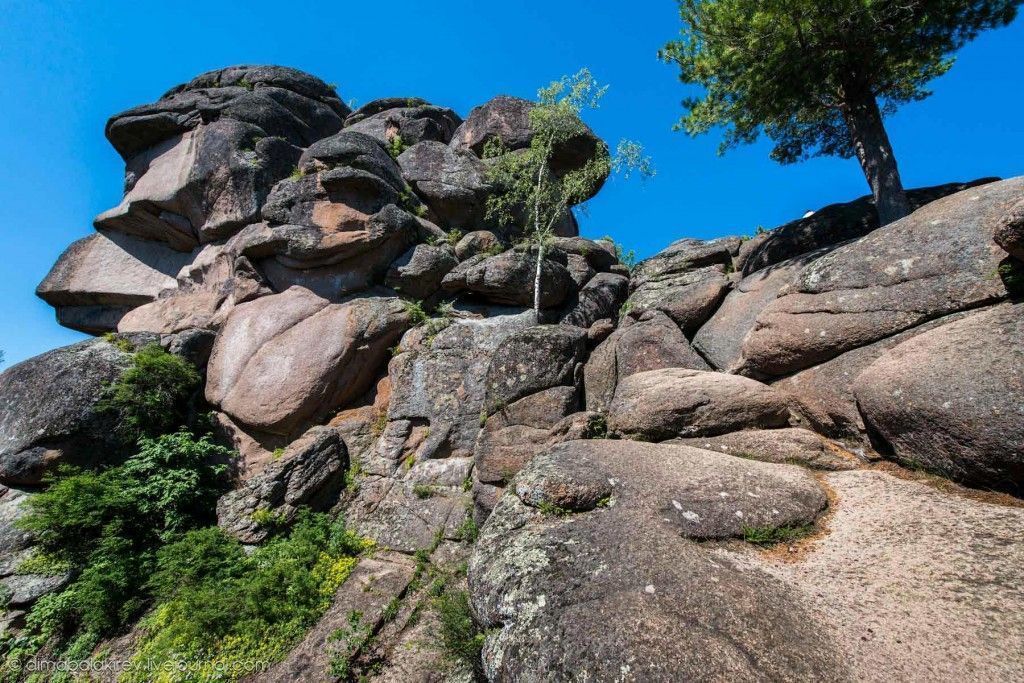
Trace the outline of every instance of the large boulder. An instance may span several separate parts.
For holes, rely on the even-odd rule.
[[[625,378],[640,372],[675,367],[697,370],[711,370],[703,359],[691,349],[685,337],[673,321],[660,311],[652,311],[645,314],[637,321],[619,328],[598,345],[591,355],[584,368],[584,378],[587,408],[592,411],[606,410],[614,395],[616,387]]]
[[[126,193],[120,204],[97,217],[97,226],[163,241],[180,250],[225,237],[257,219],[262,204],[274,183],[292,172],[302,147],[339,130],[349,111],[330,87],[310,75],[287,68],[240,66],[207,73],[171,90],[155,103],[134,108],[113,117],[106,126],[107,137],[126,160]]]
[[[241,487],[226,494],[217,501],[218,525],[231,535],[248,544],[261,543],[274,533],[290,524],[303,506],[316,511],[330,508],[337,501],[337,494],[343,488],[348,459],[345,445],[334,430],[324,427],[315,427],[293,443],[259,473],[247,480]]]
[[[163,244],[112,231],[100,231],[75,242],[64,251],[36,291],[38,296],[57,309],[57,321],[66,327],[93,334],[115,330],[122,317],[136,307],[152,301],[163,291],[177,287],[175,277],[193,258],[194,254],[174,250]]]
[[[131,354],[115,344],[102,339],[93,339],[51,351],[8,368],[0,376],[0,485],[38,485],[45,474],[62,464],[85,466],[98,464],[118,450],[111,436],[113,429],[112,416],[100,410],[99,404],[107,386],[118,379],[132,364]],[[139,336],[138,342],[156,340]]]
[[[1024,198],[1011,208],[999,223],[996,229],[994,237],[995,241],[1005,250],[1020,261],[1024,261]]]
[[[937,319],[867,345],[853,349],[829,360],[773,382],[773,387],[787,394],[791,409],[805,426],[829,437],[868,444],[869,439],[862,415],[852,390],[855,381],[862,371],[892,348],[917,335],[965,316],[970,312],[959,312]]]
[[[795,284],[762,311],[753,330],[743,343],[744,372],[773,376],[788,374],[822,362],[851,349],[871,343],[937,317],[1005,299],[1008,287],[997,275],[1006,254],[993,240],[993,231],[1024,191],[1024,177],[971,189],[940,199],[901,219],[817,259],[802,271]]]
[[[392,388],[390,403],[386,408],[387,424],[382,435],[395,446],[384,453],[388,462],[385,471],[390,472],[409,454],[415,452],[418,460],[439,457],[471,457],[480,427],[480,416],[484,406],[488,369],[496,351],[511,335],[533,324],[532,312],[520,313],[507,311],[485,318],[458,318],[432,335],[422,327],[410,330],[403,339],[389,367],[390,384]],[[414,442],[413,424],[426,426],[430,433],[419,445]]]
[[[1008,304],[982,311],[913,337],[885,353],[859,375],[852,389],[869,427],[898,461],[975,485],[1020,491],[1024,486],[1024,304]]]
[[[243,425],[267,432],[291,435],[363,394],[371,386],[390,349],[409,325],[411,319],[399,299],[371,297],[335,304],[297,286],[281,294],[265,297],[235,307],[217,337],[209,363],[205,398]]]
[[[638,317],[651,310],[659,310],[667,314],[687,335],[691,335],[711,317],[729,290],[730,280],[728,273],[732,267],[732,257],[740,243],[736,237],[709,241],[686,239],[677,241],[661,252],[639,264],[631,276],[631,295],[626,304],[629,316]]]
[[[579,328],[563,325],[539,325],[517,332],[506,338],[496,350],[488,368],[485,382],[486,390],[484,406],[485,415],[489,415],[526,396],[556,386],[575,386],[580,378],[581,365],[585,354],[586,331]]]
[[[627,297],[629,281],[627,277],[613,273],[598,273],[588,279],[577,293],[575,303],[571,305],[561,319],[562,323],[587,329],[597,321],[616,317]],[[571,253],[568,258],[574,258]]]
[[[274,66],[234,66],[201,74],[187,83],[172,88],[155,103],[132,108],[113,117],[107,123],[106,134],[111,143],[126,160],[172,137],[217,120],[235,120],[258,126],[268,135],[282,136],[292,144],[303,147],[339,130],[350,110],[338,97],[334,89],[315,77],[294,69]]]
[[[693,336],[693,346],[716,369],[726,371],[736,368],[742,357],[742,346],[746,337],[754,328],[758,316],[767,305],[776,299],[780,292],[793,283],[802,270],[817,258],[826,253],[827,248],[778,263],[755,272],[742,279],[728,294],[711,317]]]
[[[440,222],[451,229],[473,229],[483,224],[486,214],[486,199],[491,187],[487,184],[485,164],[471,153],[454,150],[441,142],[427,141],[410,147],[397,157],[404,178]]]
[[[419,244],[409,250],[391,264],[384,284],[404,295],[419,300],[427,299],[438,291],[445,275],[459,264],[451,248],[424,244]]]
[[[806,600],[764,571],[742,566],[737,560],[708,550],[693,539],[740,537],[751,526],[773,527],[811,523],[827,503],[823,489],[804,471],[795,467],[755,463],[685,447],[606,441],[573,441],[538,454],[520,474],[484,526],[469,563],[469,583],[473,609],[487,633],[482,661],[488,680],[740,680],[779,679],[846,680],[844,659],[830,641],[831,627],[817,618]]]
[[[507,96],[499,96],[473,109],[467,118],[455,132],[450,145],[456,149],[468,149],[482,159],[488,142],[498,138],[507,150],[513,151],[529,147],[534,135],[530,121],[530,113],[536,105],[528,100]],[[554,149],[550,162],[550,169],[557,175],[582,168],[589,160],[600,154],[608,155],[606,146],[582,120],[576,119],[576,130]],[[593,195],[599,191],[604,181],[604,177],[596,184]]]
[[[435,106],[416,98],[384,98],[370,102],[349,115],[344,123],[347,130],[368,134],[386,144],[398,148],[408,147],[424,141],[434,141],[447,144],[458,126],[462,123],[461,118],[451,109]]]
[[[755,429],[733,432],[716,436],[694,437],[674,440],[666,443],[675,443],[760,461],[784,464],[797,464],[816,469],[833,471],[855,469],[861,464],[856,456],[842,447],[809,430],[800,428],[780,428],[776,429]]]
[[[678,368],[667,368],[634,374],[620,381],[608,410],[608,426],[610,431],[634,439],[656,441],[679,437],[716,435],[748,428],[780,427],[787,425],[789,414],[784,394],[746,377]]]
[[[872,196],[868,195],[851,202],[829,205],[809,215],[760,234],[743,244],[738,255],[739,269],[746,275],[775,264],[818,249],[835,246],[847,241],[861,237],[880,227]],[[907,198],[913,211],[929,203],[966,189],[994,182],[999,178],[984,178],[973,181],[913,189],[907,192]]]
[[[258,127],[238,121],[225,119],[212,122],[171,138],[127,161],[128,186],[120,204],[99,215],[95,221],[96,227],[119,231],[167,243],[174,248],[188,252],[198,244],[227,237],[258,218],[261,207],[274,183],[291,173],[301,151],[279,137],[270,137]]]
[[[441,286],[446,292],[472,294],[494,303],[518,306],[532,306],[534,301],[534,291],[536,256],[528,251],[511,250],[494,256],[480,255],[467,259],[445,276]],[[565,266],[552,258],[545,257],[541,268],[540,291],[540,304],[542,308],[554,308],[565,302],[574,282]]]

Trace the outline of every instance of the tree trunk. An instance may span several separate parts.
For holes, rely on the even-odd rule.
[[[535,323],[539,325],[540,321],[541,286],[542,276],[542,267],[544,251],[544,241],[542,236],[538,241],[538,247],[534,286],[534,303]]]
[[[863,89],[852,90],[847,88],[845,103],[840,107],[857,156],[874,198],[881,226],[910,214],[910,206],[904,190],[890,142],[883,123],[881,114],[874,95]],[[857,90],[865,94],[855,96]]]

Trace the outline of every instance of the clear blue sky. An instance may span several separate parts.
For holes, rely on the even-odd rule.
[[[311,3],[302,1],[194,2],[4,0],[0,25],[0,297],[0,343],[9,364],[83,337],[56,325],[52,310],[34,296],[33,290],[68,243],[91,232],[91,217],[119,201],[124,167],[103,136],[104,123],[112,113],[156,99],[163,91],[205,70],[240,63],[281,64],[303,69],[337,85],[342,98],[364,102],[383,96],[419,96],[466,114],[470,108],[502,92],[531,98],[539,85],[586,65],[611,88],[602,107],[588,121],[609,142],[628,136],[646,144],[658,167],[658,177],[649,183],[613,181],[593,203],[581,226],[587,237],[609,234],[646,257],[677,238],[752,233],[759,223],[769,228],[828,203],[863,195],[867,189],[856,162],[824,158],[785,168],[768,160],[766,143],[716,157],[714,136],[694,139],[670,131],[685,93],[672,67],[656,61],[656,50],[679,31],[673,0],[645,0],[627,3],[604,0],[509,0],[499,3],[464,0]],[[992,175],[1009,176],[1024,174],[1024,19],[1009,28],[984,35],[962,51],[952,72],[934,83],[935,96],[901,110],[888,124],[906,184],[913,186]]]

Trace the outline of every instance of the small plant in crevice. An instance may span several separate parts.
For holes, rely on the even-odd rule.
[[[292,181],[298,181],[305,177],[305,171],[300,167],[296,165],[291,172],[288,177]]]
[[[412,486],[412,491],[415,497],[422,500],[433,497],[437,493],[434,486],[423,484],[416,484]]]
[[[581,436],[585,439],[608,439],[608,431],[607,420],[605,416],[600,414],[590,416]]]
[[[565,508],[556,505],[548,501],[542,501],[537,505],[537,509],[543,514],[547,516],[555,516],[562,517],[571,514],[571,511]]]
[[[397,159],[408,147],[401,136],[402,135],[396,133],[389,139],[387,147],[388,147],[388,151],[392,158]]]
[[[483,676],[481,655],[486,634],[478,627],[473,617],[468,591],[448,591],[434,599],[433,606],[439,618],[439,639],[442,650],[447,658],[470,668],[479,680]]]

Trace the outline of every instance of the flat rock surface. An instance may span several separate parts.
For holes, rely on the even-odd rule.
[[[858,468],[862,463],[849,451],[809,430],[800,428],[782,428],[767,430],[744,430],[716,436],[680,439],[665,443],[677,443],[707,450],[711,450],[739,457],[775,463],[797,464],[821,470],[846,470]]]
[[[826,521],[829,533],[814,541],[799,561],[792,563],[757,561],[801,594],[801,603],[813,605],[814,617],[831,625],[838,635],[837,650],[842,651],[856,681],[1020,681],[1024,676],[1024,588],[1019,577],[1024,558],[1024,508],[982,503],[872,470],[830,473],[824,479],[836,494],[835,513]]]

